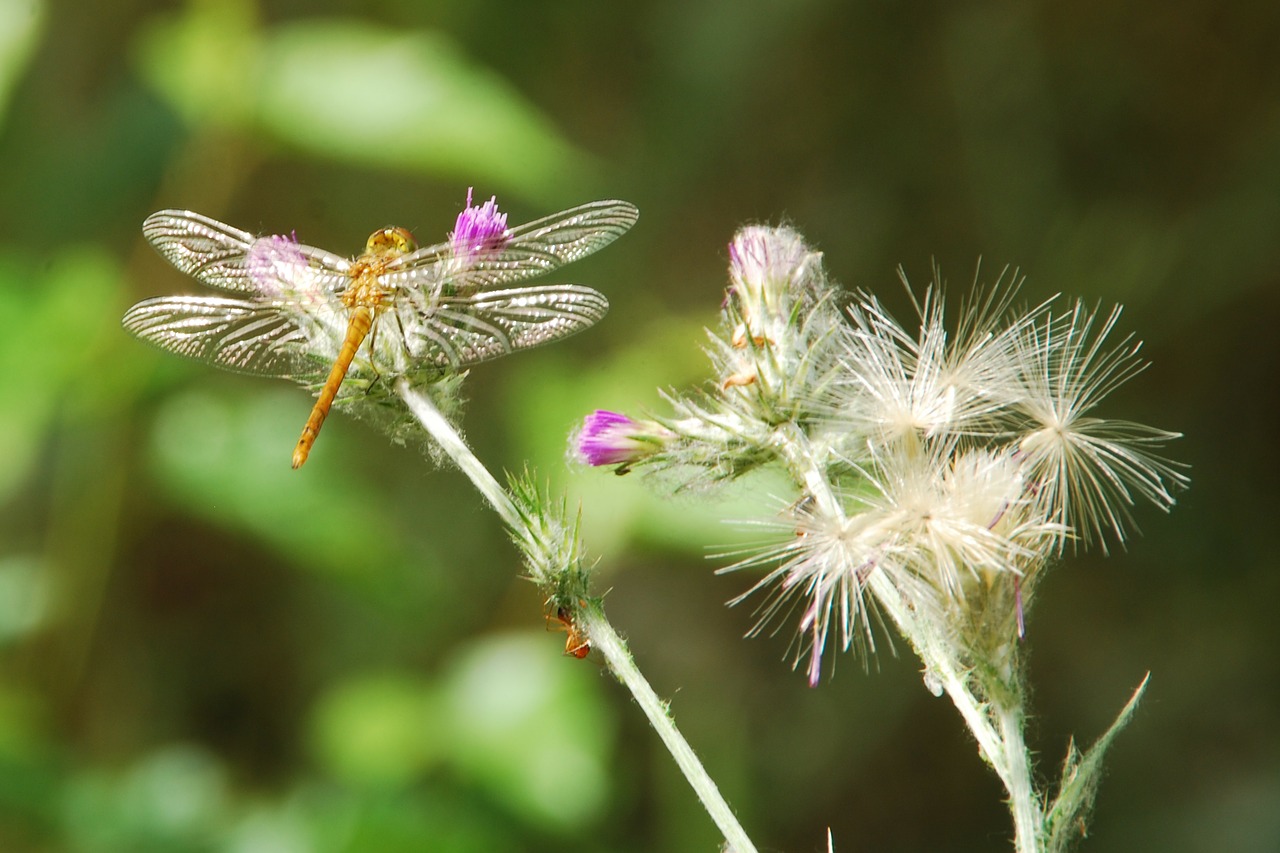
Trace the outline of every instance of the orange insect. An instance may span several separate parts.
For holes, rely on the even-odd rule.
[[[564,630],[567,634],[564,654],[580,659],[586,658],[590,651],[590,640],[581,632],[569,610],[563,606],[558,606],[554,615],[548,614],[548,625],[553,618],[557,623],[555,630]]]
[[[634,206],[622,201],[591,202],[509,230],[493,199],[482,205],[471,205],[471,194],[449,241],[419,249],[407,230],[393,226],[373,232],[362,255],[350,260],[281,235],[260,238],[192,211],[166,210],[148,216],[142,234],[177,269],[236,298],[201,296],[160,297],[142,301],[127,311],[122,324],[132,334],[173,353],[237,372],[291,379],[319,395],[291,457],[294,469],[305,463],[331,406],[398,378],[458,371],[480,362],[547,343],[590,327],[605,315],[608,300],[593,289],[578,285],[508,286],[553,270],[605,247],[629,229],[639,216]]]

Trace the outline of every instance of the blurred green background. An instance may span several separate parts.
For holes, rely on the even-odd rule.
[[[726,242],[741,222],[790,220],[824,251],[832,275],[906,310],[894,267],[925,285],[935,259],[955,287],[1018,264],[1031,301],[1058,291],[1127,306],[1122,326],[1144,338],[1154,367],[1110,401],[1105,413],[1187,433],[1172,454],[1192,465],[1193,484],[1171,516],[1140,510],[1144,535],[1113,555],[1070,558],[1045,583],[1028,627],[1037,750],[1051,777],[1070,737],[1096,738],[1149,669],[1148,697],[1113,751],[1086,851],[1280,850],[1280,575],[1274,537],[1280,259],[1280,4],[789,1],[473,3],[247,0],[0,1],[0,851],[712,851],[720,839],[625,693],[594,663],[566,658],[500,527],[466,483],[341,415],[331,418],[306,469],[291,472],[288,456],[311,403],[287,383],[238,377],[161,355],[120,331],[120,314],[140,297],[200,290],[154,255],[138,231],[146,213],[187,207],[258,233],[296,232],[303,241],[353,255],[376,226],[403,224],[425,240],[445,237],[470,185],[522,221],[598,197],[637,203],[642,221],[624,240],[559,276],[604,290],[614,309],[596,329],[564,343],[475,368],[463,428],[493,470],[530,465],[585,504],[585,527],[611,616],[762,850],[818,851],[830,825],[839,851],[1008,851],[1002,794],[948,705],[925,691],[913,659],[882,654],[867,673],[850,657],[816,690],[783,663],[789,636],[743,641],[752,613],[724,607],[751,579],[713,575],[706,548],[730,541],[746,492],[710,505],[657,499],[640,478],[566,469],[564,436],[587,410],[659,407],[657,390],[702,380],[701,327],[714,323],[725,280]]]

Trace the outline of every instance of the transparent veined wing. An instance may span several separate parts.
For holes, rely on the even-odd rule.
[[[435,311],[411,316],[402,325],[408,350],[417,354],[417,360],[442,366],[462,367],[560,339],[588,328],[604,317],[608,309],[607,299],[599,292],[580,285],[549,285],[483,292],[475,295],[443,298]]]
[[[348,282],[349,261],[331,253],[278,236],[261,238],[192,211],[164,210],[148,216],[143,225],[143,236],[177,269],[209,286],[232,293],[292,299],[303,303],[318,301],[323,295],[345,287]]]
[[[451,243],[444,243],[417,250],[389,263],[384,278],[394,287],[409,287],[420,284],[432,286],[441,281],[448,281],[450,291],[465,293],[535,277],[593,253],[617,239],[634,225],[638,218],[638,209],[625,201],[607,200],[581,205],[508,230],[500,249],[479,251],[470,256],[457,256]]]
[[[215,297],[179,297],[146,299],[128,310],[122,321],[125,329],[139,338],[175,354],[237,372],[290,379],[309,384],[322,381],[330,368],[322,354],[319,358],[309,355],[315,342],[290,314],[276,305]]]

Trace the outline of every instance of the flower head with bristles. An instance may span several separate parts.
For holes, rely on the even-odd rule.
[[[1018,340],[1022,387],[1015,411],[1025,419],[1018,447],[1044,514],[1068,528],[1086,545],[1097,540],[1105,551],[1108,531],[1122,545],[1133,521],[1130,509],[1139,496],[1167,511],[1174,504],[1172,490],[1185,487],[1189,481],[1177,466],[1152,451],[1181,435],[1131,422],[1102,419],[1088,414],[1117,387],[1146,369],[1147,363],[1137,356],[1141,345],[1128,336],[1109,349],[1105,344],[1121,313],[1118,306],[1105,316],[1076,302],[1068,313],[1044,317],[1039,323],[1027,326]]]
[[[1019,312],[1013,304],[1020,278],[975,293],[949,323],[940,283],[926,290],[913,325],[900,324],[873,295],[857,293],[842,315],[817,253],[791,228],[743,228],[730,245],[730,284],[721,331],[711,337],[717,384],[703,395],[669,397],[676,414],[649,425],[597,411],[575,438],[578,456],[593,464],[642,464],[686,473],[690,483],[730,479],[764,464],[779,464],[792,478],[799,496],[788,511],[764,526],[779,528],[777,539],[739,558],[729,569],[764,568],[765,574],[746,595],[766,593],[753,634],[796,607],[809,679],[816,683],[827,643],[874,648],[868,613],[878,605],[927,628],[934,649],[962,669],[994,653],[1005,658],[1024,630],[1023,607],[1036,580],[1070,537],[1088,543],[1109,532],[1123,542],[1133,501],[1140,496],[1167,510],[1186,478],[1150,448],[1177,435],[1091,415],[1099,400],[1143,368],[1129,339],[1110,349],[1105,343],[1119,312],[1104,320],[1077,305],[1066,313],[1055,312],[1053,299]]]
[[[729,245],[730,279],[729,299],[735,303],[741,321],[734,329],[731,337],[734,347],[745,347],[748,337],[758,345],[773,340],[785,331],[790,320],[792,307],[815,283],[815,275],[820,273],[819,255],[806,246],[799,234],[789,229],[751,226],[741,230]]]
[[[469,188],[465,207],[458,217],[453,231],[450,235],[450,242],[455,256],[468,263],[483,255],[500,251],[505,243],[507,215],[498,211],[496,195],[482,205],[472,205],[473,188]]]

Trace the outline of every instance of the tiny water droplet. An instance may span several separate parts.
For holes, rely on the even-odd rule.
[[[933,669],[925,668],[923,675],[924,685],[929,692],[936,697],[941,697],[944,692],[943,684],[941,679]]]

